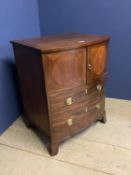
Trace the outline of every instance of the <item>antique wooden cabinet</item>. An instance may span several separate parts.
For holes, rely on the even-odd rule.
[[[47,139],[49,143],[48,148],[50,154],[53,155],[57,154],[60,142],[66,139],[88,127],[94,122],[99,121],[106,122],[105,109],[105,81],[107,72],[106,68],[107,62],[107,53],[109,37],[107,36],[101,36],[72,33],[55,36],[43,37],[18,41],[12,41],[16,63],[24,111],[23,119],[28,127],[35,126]]]

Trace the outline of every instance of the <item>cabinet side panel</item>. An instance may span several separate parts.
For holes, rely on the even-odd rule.
[[[40,129],[48,136],[49,136],[49,122],[48,117],[47,100],[46,96],[43,72],[43,69],[41,61],[41,53],[37,50],[24,46],[19,45],[17,44],[13,44],[13,46],[15,57],[18,75],[18,76],[20,87],[22,102],[24,110],[24,115],[22,116],[26,118],[30,121]]]

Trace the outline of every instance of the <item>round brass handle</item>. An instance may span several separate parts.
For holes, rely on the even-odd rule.
[[[88,92],[88,89],[85,89],[85,94],[89,93]]]
[[[85,110],[86,114],[88,112],[88,108],[86,106]]]
[[[101,105],[99,104],[97,104],[96,106],[96,110],[97,108],[98,110],[101,109]]]
[[[100,84],[98,84],[96,88],[99,93],[102,89],[102,85]]]
[[[67,120],[67,124],[68,126],[72,126],[73,124],[73,119],[71,118]]]
[[[92,65],[90,64],[88,64],[88,69],[91,70],[92,69]]]
[[[73,104],[73,101],[72,97],[68,97],[65,102],[65,104],[69,106],[69,105]]]

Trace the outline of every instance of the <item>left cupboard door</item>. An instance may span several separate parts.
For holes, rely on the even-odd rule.
[[[51,53],[45,54],[44,53],[42,58],[44,67],[45,79],[47,90],[49,92],[53,91],[65,90],[73,87],[77,87],[82,85],[86,85],[86,48],[78,48],[80,49],[76,49],[65,51]]]

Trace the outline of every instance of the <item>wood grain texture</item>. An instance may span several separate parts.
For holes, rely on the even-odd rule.
[[[53,52],[66,50],[71,49],[79,48],[82,47],[99,43],[106,41],[109,41],[110,37],[108,36],[90,35],[86,34],[74,33],[65,33],[65,34],[50,36],[34,38],[24,40],[20,40],[12,41],[12,43],[15,43],[29,47],[39,50],[43,53]]]
[[[97,82],[95,81],[100,81],[101,78],[102,80],[104,76],[105,78],[107,71],[107,58],[108,48],[107,43],[102,43],[100,44],[99,44],[91,46],[88,47],[87,57],[88,57],[87,74],[88,80],[89,78],[88,83],[91,86],[95,86],[93,85]],[[91,68],[89,67],[90,65],[91,67]]]
[[[16,59],[16,64],[18,75],[19,82],[21,94],[22,101],[24,113],[23,117],[29,122],[34,125],[34,122],[36,126],[40,128],[49,136],[49,121],[48,116],[47,101],[46,97],[45,90],[43,75],[43,70],[41,62],[41,53],[36,50],[18,45],[14,45],[14,52]]]
[[[74,87],[76,87],[80,85],[86,84],[86,50],[85,48],[81,48],[81,49],[72,50],[61,52],[52,53],[43,55],[43,59],[42,59],[45,72],[45,78],[46,84],[48,91],[46,92],[54,91],[58,91],[62,89]]]
[[[107,49],[109,37],[97,36],[78,34],[68,34],[52,37],[42,38],[20,41],[13,41],[14,52],[17,66],[24,109],[24,115],[23,117],[25,122],[28,127],[35,126],[41,133],[42,137],[46,136],[49,143],[48,148],[51,155],[56,155],[59,149],[59,144],[66,139],[89,127],[90,125],[99,120],[104,123],[106,122],[105,103],[105,85],[106,75],[107,53]]]

